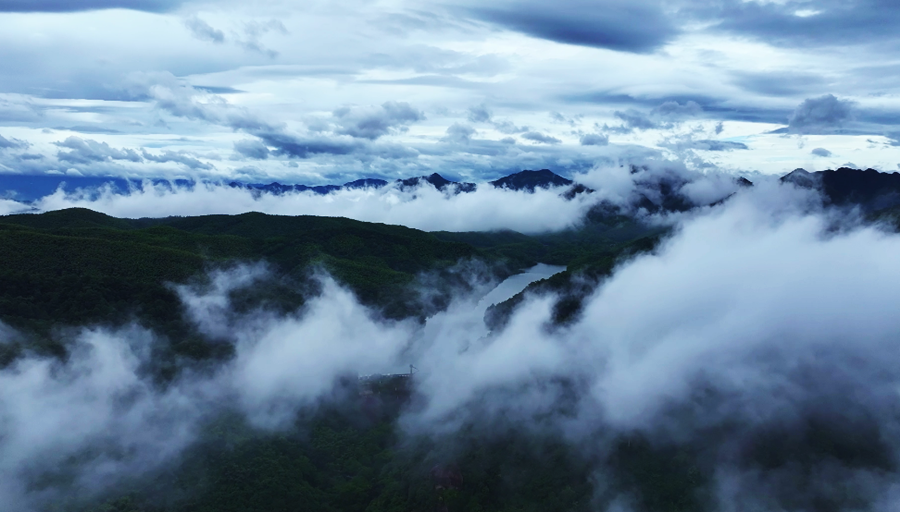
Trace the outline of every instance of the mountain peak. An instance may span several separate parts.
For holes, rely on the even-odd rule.
[[[430,184],[440,191],[445,191],[448,187],[452,187],[456,193],[465,192],[473,192],[477,185],[473,183],[459,182],[448,180],[438,173],[433,173],[428,176],[423,176],[396,180],[402,188],[409,188],[419,186],[422,182],[426,182]]]
[[[849,205],[857,205],[865,210],[873,211],[894,206],[900,204],[900,174],[894,172],[888,173],[869,168],[865,170],[842,167],[835,170],[828,170],[811,173],[803,169],[797,169],[781,178],[782,182],[792,183],[798,186],[808,188],[818,188],[829,203],[840,206]]]
[[[388,184],[387,180],[372,178],[362,178],[344,184],[343,187],[349,189],[381,188]]]
[[[490,182],[490,184],[497,188],[505,188],[513,190],[525,190],[532,192],[537,188],[547,188],[571,185],[573,181],[560,176],[547,169],[539,170],[524,170]]]
[[[798,168],[780,178],[780,181],[786,183],[791,183],[797,186],[807,188],[813,188],[818,185],[817,176],[809,172],[802,168]]]

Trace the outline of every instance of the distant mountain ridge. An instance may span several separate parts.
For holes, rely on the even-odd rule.
[[[896,172],[888,173],[869,168],[864,170],[842,167],[835,170],[812,172],[799,168],[784,176],[780,180],[800,187],[818,189],[829,203],[836,206],[858,206],[866,211],[876,211],[894,207],[900,205],[900,175]]]
[[[528,170],[524,170],[490,182],[489,183],[497,188],[504,188],[514,190],[525,190],[532,192],[537,188],[547,188],[557,186],[568,186],[573,184],[573,181],[560,176],[547,169],[537,170],[539,171]]]
[[[512,190],[533,192],[538,188],[548,188],[574,185],[572,180],[562,177],[547,169],[537,170],[524,170],[486,183],[496,188],[502,188]],[[349,189],[382,188],[392,183],[382,179],[365,178],[339,185],[310,186],[302,185],[286,185],[276,182],[268,184],[250,184],[233,181],[227,184],[234,188],[241,188],[264,191],[279,194],[297,191],[309,191],[319,194],[327,194],[338,190]],[[460,182],[449,180],[437,172],[430,175],[398,179],[393,182],[402,190],[408,190],[425,184],[429,184],[441,192],[463,193],[475,192],[479,184],[470,182]],[[590,191],[587,187],[581,186],[575,193]]]
[[[51,175],[0,174],[0,198],[8,198],[23,201],[33,201],[54,193],[60,186],[65,185],[67,190],[86,189],[98,190],[105,186],[122,192],[139,187],[145,181],[161,186],[190,187],[200,184],[222,184],[229,187],[270,193],[278,195],[296,192],[310,192],[323,195],[342,190],[379,189],[394,183],[402,190],[408,190],[427,183],[443,192],[460,193],[474,192],[479,185],[475,183],[451,181],[436,172],[431,175],[397,179],[392,182],[377,178],[362,178],[339,185],[333,184],[311,186],[303,184],[284,184],[279,182],[263,183],[251,183],[234,180],[226,183],[209,180],[167,179],[140,179],[116,177],[102,177]],[[573,181],[558,175],[547,169],[536,171],[526,170],[486,183],[494,187],[532,192],[536,189],[572,185]],[[591,190],[586,187],[576,185],[577,189],[570,190],[567,194],[572,195]]]
[[[156,179],[144,180],[54,175],[14,175],[0,174],[0,197],[25,202],[30,202],[52,194],[64,185],[67,192],[82,190],[89,194],[100,195],[106,190],[122,193],[141,188],[142,183],[148,182],[156,186],[176,188],[189,188],[199,185],[223,186],[276,195],[303,192],[325,195],[342,190],[379,189],[390,186],[406,192],[425,185],[451,195],[473,192],[481,187],[533,193],[538,189],[562,188],[560,195],[570,200],[581,194],[595,192],[591,188],[546,169],[516,172],[495,180],[482,183],[452,181],[439,174],[398,179],[392,181],[376,178],[362,178],[339,185],[333,184],[312,186],[301,184],[226,182],[180,179],[172,180]],[[900,207],[900,175],[896,172],[882,172],[870,168],[865,170],[842,167],[837,169],[814,172],[797,169],[779,178],[782,182],[819,190],[828,204],[836,206],[858,206],[868,212]],[[633,206],[651,213],[688,210],[697,206],[684,194],[683,187],[689,183],[688,178],[675,171],[650,171],[647,167],[630,166],[636,185],[632,199]],[[754,184],[743,177],[735,177],[738,188],[750,187]]]

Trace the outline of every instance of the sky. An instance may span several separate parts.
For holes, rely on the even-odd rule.
[[[524,169],[548,168],[565,176],[644,158],[675,161],[701,172],[784,174],[798,167],[819,170],[845,165],[894,171],[900,162],[899,9],[890,0],[618,0],[498,1],[487,4],[468,0],[344,0],[259,3],[179,0],[0,0],[0,174],[181,178],[317,184],[346,182],[360,177],[396,178],[438,173],[452,179],[484,181]]]

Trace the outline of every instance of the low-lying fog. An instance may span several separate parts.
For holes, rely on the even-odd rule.
[[[228,291],[253,284],[266,271],[252,266],[217,272],[208,289],[179,288],[185,310],[202,331],[235,344],[236,357],[210,373],[187,373],[161,391],[141,372],[155,335],[139,326],[121,329],[85,328],[77,337],[76,348],[67,362],[26,357],[0,373],[0,500],[13,510],[25,510],[55,489],[30,490],[25,483],[36,470],[78,458],[78,475],[85,488],[100,488],[120,477],[169,463],[195,440],[201,422],[227,408],[237,408],[261,429],[281,429],[297,411],[329,396],[334,380],[344,375],[378,373],[416,365],[415,406],[402,415],[401,424],[408,436],[443,436],[464,424],[516,423],[555,434],[595,455],[617,434],[639,432],[656,443],[692,446],[715,480],[715,501],[719,510],[816,510],[817,498],[848,492],[862,496],[866,509],[889,510],[898,506],[900,439],[900,314],[900,236],[821,208],[813,193],[775,182],[743,190],[720,206],[681,216],[674,232],[655,252],[623,261],[587,300],[582,316],[569,326],[549,327],[554,296],[528,297],[501,332],[486,332],[482,296],[462,296],[425,324],[383,321],[331,278],[323,277],[323,292],[301,311],[284,316],[262,310],[240,315],[229,308]],[[500,301],[530,280],[559,270],[543,266],[492,291]],[[787,442],[794,458],[777,467],[762,463],[761,453],[776,450]],[[813,436],[824,436],[831,445],[823,447]],[[628,510],[627,500],[609,505]]]

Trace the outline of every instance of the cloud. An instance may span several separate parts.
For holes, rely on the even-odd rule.
[[[106,9],[128,9],[159,13],[173,10],[182,4],[185,0],[0,0],[0,12],[73,12]]]
[[[703,112],[703,108],[696,102],[692,100],[688,100],[684,104],[671,100],[663,103],[653,110],[654,114],[667,117],[688,117],[695,116]]]
[[[605,146],[609,144],[609,137],[603,134],[589,133],[581,136],[580,140],[580,144],[584,146]]]
[[[283,35],[290,34],[282,22],[276,19],[273,19],[266,22],[253,21],[245,22],[243,29],[243,37],[236,40],[236,42],[239,46],[248,51],[257,52],[266,55],[271,58],[277,57],[280,52],[265,47],[260,41],[263,36],[270,32],[277,32]]]
[[[832,156],[832,152],[824,148],[813,148],[815,149],[811,150],[811,154],[822,157],[828,157]]]
[[[237,354],[232,365],[225,374],[230,385],[239,391],[239,402],[254,424],[270,428],[289,424],[297,410],[331,391],[339,376],[375,373],[393,366],[412,333],[412,324],[380,322],[372,312],[361,306],[352,293],[340,287],[329,277],[321,276],[322,292],[301,314],[280,318],[263,314],[256,316],[229,316],[225,307],[212,311],[206,306],[211,299],[219,300],[221,305],[228,306],[227,292],[237,284],[233,278],[248,271],[241,268],[213,276],[217,293],[198,296],[185,287],[180,290],[190,316],[201,325],[202,331],[219,336],[224,335],[235,342]]]
[[[890,8],[894,5],[890,0],[854,0],[845,2],[837,0],[821,0],[816,2],[724,2],[716,4],[696,3],[688,8],[698,17],[716,21],[715,30],[753,36],[769,44],[791,47],[825,47],[829,46],[863,44],[890,39],[896,35],[893,29],[900,20],[900,15]]]
[[[653,129],[672,129],[687,118],[696,116],[702,113],[704,109],[700,104],[692,100],[687,100],[683,103],[673,100],[668,100],[653,108],[649,113],[632,108],[614,111],[613,115],[624,122],[619,126],[604,126],[605,129],[614,133],[627,134],[637,130],[643,131]]]
[[[841,100],[831,94],[804,100],[791,115],[788,125],[789,132],[803,134],[822,134],[833,133],[838,130],[854,117],[855,107],[853,102],[846,100]]]
[[[693,140],[683,145],[683,147],[694,149],[710,151],[721,151],[744,150],[750,149],[747,145],[743,143],[731,141],[703,139],[705,140]]]
[[[620,127],[613,128],[613,130],[622,133],[629,133],[635,130],[645,130],[658,128],[659,124],[644,113],[634,109],[629,109],[625,111],[615,111],[614,116],[625,123]]]
[[[201,161],[187,153],[182,151],[178,152],[174,151],[164,150],[158,155],[152,154],[143,149],[141,153],[143,158],[149,161],[160,163],[174,162],[179,163],[191,169],[210,170],[214,169],[213,165]]]
[[[521,133],[521,137],[530,141],[543,144],[560,144],[562,141],[559,139],[539,132],[533,131],[529,131],[522,134]]]
[[[139,366],[148,355],[146,350],[153,341],[153,334],[138,328],[113,331],[86,328],[74,341],[69,360],[63,364],[49,359],[27,358],[0,372],[0,407],[4,414],[4,435],[0,443],[0,467],[6,476],[0,484],[0,496],[9,508],[26,511],[39,509],[35,501],[61,499],[52,485],[42,489],[29,489],[29,476],[41,471],[72,472],[74,480],[70,489],[59,490],[60,494],[84,498],[120,478],[153,470],[176,456],[193,438],[195,425],[205,411],[201,390],[173,385],[169,391],[155,390],[152,383],[140,376]],[[79,462],[72,468],[75,456]]]
[[[268,147],[261,141],[253,139],[245,139],[234,143],[235,151],[244,156],[255,159],[267,159],[270,154]]]
[[[412,362],[416,367],[414,405],[404,410],[397,436],[434,436],[443,440],[461,430],[487,436],[496,426],[517,425],[524,433],[539,431],[573,447],[594,468],[597,508],[606,509],[646,498],[644,487],[621,485],[639,471],[615,464],[616,447],[646,444],[645,458],[655,462],[651,486],[671,474],[691,471],[693,489],[679,489],[680,495],[704,495],[715,510],[840,510],[850,495],[857,509],[891,509],[900,479],[895,461],[899,455],[900,359],[895,343],[900,324],[893,306],[900,301],[900,236],[823,209],[815,193],[771,180],[741,190],[724,204],[679,217],[678,225],[656,250],[622,260],[585,300],[582,313],[566,326],[551,326],[556,295],[527,296],[503,330],[486,332],[477,295],[458,294],[447,309],[424,324],[381,321],[332,280],[320,276],[321,294],[300,311],[280,315],[262,310],[238,313],[230,306],[230,293],[267,278],[264,266],[239,267],[212,273],[204,286],[177,286],[188,316],[204,333],[233,344],[236,357],[220,366],[191,376],[188,371],[162,390],[147,380],[140,371],[154,343],[152,334],[139,328],[82,330],[67,363],[26,357],[0,373],[0,406],[4,413],[4,436],[0,439],[1,497],[19,511],[42,497],[26,493],[28,474],[42,464],[55,468],[76,456],[83,464],[73,487],[78,490],[98,488],[163,465],[197,437],[198,428],[225,408],[240,411],[252,424],[265,429],[280,428],[301,409],[329,397],[335,378],[349,374],[386,373]],[[545,216],[556,210],[537,192],[522,199]],[[422,187],[414,192],[425,196],[420,212],[444,208]],[[617,168],[623,180],[662,170]],[[658,459],[657,453],[677,453],[672,469]],[[237,197],[216,189],[219,203],[231,204]],[[514,196],[493,195],[478,200],[507,201]]]
[[[283,35],[288,35],[288,30],[281,21],[273,19],[266,22],[254,21],[245,21],[241,31],[233,31],[229,40],[239,47],[245,50],[258,53],[274,58],[278,56],[278,52],[264,46],[261,41],[262,37],[271,32],[277,32]],[[185,25],[196,39],[219,44],[226,42],[226,37],[224,32],[211,26],[195,15],[184,20]]]
[[[137,152],[131,149],[117,149],[110,147],[106,142],[99,142],[89,139],[83,139],[75,136],[71,136],[63,141],[53,143],[59,147],[69,149],[69,151],[58,151],[57,158],[61,161],[79,164],[86,164],[94,162],[102,162],[110,160],[124,160],[134,162],[141,162],[142,158]]]
[[[393,132],[401,131],[410,124],[425,119],[424,114],[405,102],[386,102],[379,108],[345,107],[335,110],[333,114],[339,126],[335,133],[351,136],[357,138],[363,138],[373,140]]]
[[[26,212],[32,209],[26,204],[10,199],[0,198],[0,215],[7,215]]]
[[[795,97],[799,95],[805,95],[820,91],[825,83],[825,79],[819,74],[790,71],[780,71],[752,72],[742,71],[735,74],[735,84],[746,90],[768,96],[784,96]]]
[[[155,75],[141,75],[134,76],[131,94],[152,98],[158,107],[175,116],[223,125],[259,138],[259,144],[243,141],[234,144],[236,151],[240,154],[254,158],[266,155],[263,146],[272,155],[290,158],[306,159],[316,155],[344,155],[368,153],[386,158],[413,158],[418,154],[413,151],[387,145],[370,147],[365,141],[373,141],[387,134],[403,131],[410,123],[424,119],[424,114],[404,102],[386,102],[379,107],[346,107],[336,110],[332,115],[337,121],[334,131],[339,137],[301,135],[287,132],[283,125],[268,123],[246,109],[231,104],[220,96],[196,89],[169,74]]]
[[[341,138],[313,137],[301,137],[278,131],[269,132],[259,131],[253,134],[258,136],[266,145],[275,148],[270,152],[277,156],[284,156],[290,158],[306,159],[314,155],[324,154],[329,155],[347,155],[360,150],[364,147],[363,143],[352,139],[346,140]]]
[[[480,185],[472,192],[458,195],[442,192],[423,182],[417,187],[403,187],[394,181],[379,189],[341,189],[325,195],[295,191],[277,194],[249,188],[233,187],[217,181],[174,183],[154,181],[119,183],[113,186],[100,186],[101,180],[94,178],[89,183],[69,182],[70,187],[33,195],[34,201],[29,205],[9,205],[18,209],[33,208],[41,212],[74,207],[88,208],[115,216],[133,218],[180,215],[237,214],[255,211],[281,215],[341,216],[364,221],[402,225],[425,230],[476,231],[507,229],[530,233],[556,231],[580,224],[588,210],[603,200],[627,213],[646,214],[714,203],[736,192],[739,188],[732,174],[710,171],[703,173],[689,170],[683,163],[645,160],[639,165],[600,165],[572,175],[574,180],[595,190],[588,194],[578,194],[571,200],[566,199],[567,189],[539,189],[533,194]],[[472,140],[470,144],[479,145],[481,140]],[[240,172],[254,173],[259,171],[251,169]],[[491,142],[502,147],[507,143]]]
[[[0,135],[0,150],[11,149],[27,149],[30,145],[29,143],[16,139],[8,139]]]
[[[203,291],[187,286],[176,286],[188,317],[204,333],[235,345],[235,359],[200,374],[185,372],[163,388],[153,383],[145,370],[157,341],[151,333],[138,327],[80,330],[70,344],[71,354],[66,361],[27,357],[0,371],[0,406],[4,420],[4,434],[0,441],[0,468],[5,476],[0,485],[0,500],[17,511],[41,510],[46,502],[91,498],[125,480],[147,474],[173,461],[198,438],[202,425],[229,411],[241,411],[254,426],[267,429],[283,428],[297,410],[331,394],[337,377],[387,369],[410,338],[412,324],[383,322],[328,276],[320,276],[321,295],[311,298],[306,309],[279,318],[258,310],[240,316],[231,310],[229,292],[253,285],[268,274],[263,267],[252,266],[212,272]],[[72,483],[32,486],[31,481],[56,473],[71,475]]]
[[[469,121],[473,123],[482,122],[486,123],[491,121],[492,115],[491,111],[483,104],[475,106],[469,108],[467,117]]]
[[[476,134],[475,129],[470,126],[456,123],[447,128],[445,139],[450,142],[461,143],[465,144],[471,141],[472,136]]]
[[[218,44],[224,43],[225,39],[225,35],[221,30],[215,29],[206,22],[195,15],[184,20],[184,24],[191,32],[194,37],[202,41],[206,41]]]
[[[833,233],[827,214],[809,212],[809,196],[771,183],[764,192],[746,190],[722,208],[689,220],[656,252],[625,263],[589,298],[579,321],[561,330],[545,328],[552,315],[552,299],[538,297],[525,302],[506,329],[483,340],[446,326],[446,334],[428,345],[418,362],[418,389],[424,400],[406,419],[407,430],[426,435],[466,425],[494,425],[498,421],[553,431],[603,462],[619,441],[638,438],[688,457],[684,463],[710,484],[695,490],[710,496],[716,510],[814,508],[823,502],[838,506],[848,490],[863,507],[891,502],[898,477],[894,464],[900,448],[893,434],[900,425],[894,411],[900,400],[894,391],[900,380],[893,340],[900,323],[889,310],[900,297],[898,265],[890,256],[900,249],[900,237],[867,227]],[[641,498],[608,484],[601,494],[605,500]],[[616,467],[600,462],[597,472],[608,482],[617,482]],[[559,404],[574,404],[575,412]]]
[[[501,121],[494,121],[493,124],[496,129],[502,133],[510,135],[517,134],[530,131],[530,128],[527,126],[519,126],[515,125],[512,121],[508,120]]]
[[[688,169],[683,162],[644,160],[632,164],[598,165],[586,172],[574,174],[573,180],[594,189],[598,200],[618,207],[623,212],[638,216],[660,211],[661,209],[676,210],[694,206],[706,206],[720,201],[737,192],[740,188],[733,174],[713,171],[701,172]]]
[[[364,221],[403,225],[420,229],[458,231],[510,229],[530,233],[557,230],[578,224],[593,202],[589,194],[580,194],[572,200],[566,200],[558,189],[538,189],[534,193],[497,189],[487,186],[478,187],[474,192],[455,195],[444,193],[427,184],[403,188],[394,184],[378,189],[349,189],[321,195],[310,192],[300,192],[275,195],[210,183],[197,183],[193,187],[145,182],[124,193],[115,188],[81,189],[70,192],[59,190],[33,203],[41,212],[72,207],[84,207],[115,216],[134,218],[176,215],[235,214],[255,211],[273,214],[300,215],[341,216]]]
[[[658,2],[650,1],[638,2],[615,0],[607,2],[599,9],[595,3],[584,0],[567,1],[551,5],[537,0],[528,0],[517,2],[502,1],[487,7],[481,5],[468,8],[469,13],[479,19],[524,34],[561,43],[635,53],[647,53],[657,50],[677,35],[679,30],[673,21],[665,15]]]

